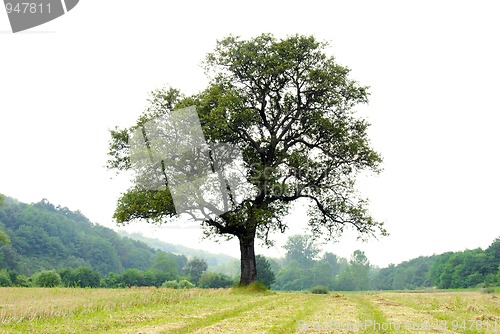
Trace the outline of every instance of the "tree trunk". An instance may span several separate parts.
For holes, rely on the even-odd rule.
[[[240,247],[241,257],[241,268],[240,285],[247,285],[251,283],[256,281],[257,272],[256,267],[256,263],[254,246],[255,236],[254,235],[250,236],[239,236]]]

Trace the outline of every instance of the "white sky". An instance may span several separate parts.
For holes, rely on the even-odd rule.
[[[363,243],[348,235],[326,249],[347,258],[356,249],[364,250],[373,264],[384,266],[423,255],[488,246],[500,233],[498,206],[500,184],[498,155],[500,110],[499,93],[500,84],[499,5],[496,1],[254,1],[244,4],[233,1],[164,1],[144,0],[140,2],[111,0],[99,1],[82,0],[71,12],[53,21],[23,33],[12,34],[5,11],[0,10],[0,192],[24,202],[37,202],[43,198],[74,210],[79,209],[93,221],[115,228],[111,218],[119,193],[127,189],[127,182],[104,168],[110,129],[116,126],[130,126],[145,108],[148,92],[169,83],[189,94],[200,91],[208,81],[199,65],[205,54],[213,49],[216,40],[229,34],[252,37],[268,31],[281,38],[293,34],[314,34],[318,39],[331,41],[331,51],[340,63],[352,68],[352,76],[362,84],[371,86],[371,103],[360,111],[373,123],[370,132],[373,146],[384,156],[384,173],[364,179],[359,184],[360,191],[371,199],[371,211],[377,219],[385,221],[391,236]],[[198,229],[150,228],[142,225],[129,227],[166,241],[240,256],[237,242],[201,242]],[[292,233],[302,232],[307,218],[300,208],[289,219]],[[271,256],[282,254],[280,247],[258,251]],[[277,236],[279,246],[286,237]]]

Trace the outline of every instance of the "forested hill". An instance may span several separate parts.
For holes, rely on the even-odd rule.
[[[137,233],[128,233],[124,231],[117,232],[122,236],[143,242],[153,248],[158,249],[165,252],[176,254],[181,254],[187,256],[188,258],[195,257],[206,259],[209,268],[214,268],[229,262],[237,260],[236,258],[222,253],[216,254],[199,249],[195,249],[180,245],[163,242],[163,241],[146,237],[141,234]]]
[[[378,270],[372,279],[371,288],[384,290],[395,289],[414,289],[424,287],[435,287],[443,289],[454,288],[468,288],[480,286],[496,285],[500,285],[500,237],[495,239],[489,247],[484,250],[480,248],[455,252],[447,252],[442,254],[425,257],[424,256],[407,261]]]
[[[35,204],[25,204],[7,197],[0,206],[0,235],[5,239],[0,248],[0,268],[6,268],[25,275],[30,275],[41,270],[58,269],[66,267],[75,268],[82,266],[90,267],[105,275],[111,272],[119,273],[128,268],[136,268],[144,271],[152,266],[158,251],[142,242],[118,235],[115,231],[91,222],[82,214],[78,211],[74,212],[66,208],[57,207],[45,200]],[[187,260],[185,256],[175,255],[176,261],[185,263]]]

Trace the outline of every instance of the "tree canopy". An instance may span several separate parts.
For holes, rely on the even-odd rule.
[[[156,147],[146,136],[148,123],[158,117],[173,116],[179,109],[194,106],[208,146],[208,159],[212,164],[211,169],[217,172],[216,146],[228,143],[238,151],[245,188],[239,192],[226,174],[220,174],[225,207],[221,214],[198,218],[205,229],[207,235],[222,235],[239,238],[241,257],[241,284],[249,284],[257,278],[254,245],[256,237],[268,244],[272,244],[271,233],[278,231],[283,232],[287,226],[283,219],[289,211],[294,201],[301,199],[309,201],[309,226],[314,235],[332,239],[343,233],[346,228],[353,227],[362,238],[387,233],[382,224],[371,217],[367,210],[367,200],[359,196],[355,188],[356,177],[363,171],[378,172],[382,158],[371,148],[367,134],[368,122],[355,114],[355,106],[369,102],[367,88],[349,78],[349,69],[338,64],[333,56],[326,55],[327,44],[317,41],[314,37],[297,35],[279,40],[267,33],[248,40],[230,36],[219,41],[214,51],[207,56],[204,66],[211,79],[208,87],[197,95],[185,96],[175,89],[163,89],[153,92],[148,109],[131,128],[111,130],[109,167],[120,171],[132,169],[131,157],[134,153],[130,143],[136,132],[143,135],[149,152]],[[145,189],[138,181],[148,177],[143,175],[136,177],[134,186],[121,196],[114,216],[120,224],[142,219],[157,223],[168,221],[177,214],[172,191],[172,183],[167,176],[171,164],[179,164],[184,172],[196,170],[202,160],[200,150],[196,150],[185,162],[182,157],[161,160],[159,176],[164,175],[163,188]],[[142,167],[138,175],[148,168]]]

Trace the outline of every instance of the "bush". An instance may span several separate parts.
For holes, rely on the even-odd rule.
[[[270,288],[272,284],[276,281],[276,277],[274,272],[272,270],[271,265],[267,259],[263,256],[257,254],[256,259],[257,277],[257,281],[261,282],[262,283],[269,288]]]
[[[122,281],[122,276],[119,274],[112,272],[100,280],[100,286],[107,288],[123,288],[126,286],[125,285]]]
[[[147,286],[146,277],[145,272],[142,271],[134,268],[129,268],[131,269],[126,269],[121,275],[121,279],[120,283],[121,283],[125,286],[129,287],[134,286]]]
[[[194,288],[195,286],[194,284],[187,280],[181,280],[179,283],[179,288],[183,289],[187,289]]]
[[[0,287],[8,287],[12,286],[12,282],[10,278],[10,276],[6,270],[0,270]]]
[[[32,285],[30,281],[26,276],[22,275],[17,275],[15,281],[12,283],[16,286],[21,287],[29,287]]]
[[[176,280],[166,281],[164,282],[161,287],[163,288],[182,289],[186,289],[193,288],[196,286],[195,285],[187,280],[183,279],[185,280],[177,281]]]
[[[82,266],[81,267],[74,269],[65,268],[60,271],[60,274],[63,284],[68,287],[80,287],[84,288],[89,287],[99,287],[101,278],[99,273],[91,268]]]
[[[60,276],[56,271],[52,270],[50,271],[43,271],[38,273],[34,275],[34,281],[36,286],[43,287],[53,287],[61,285],[62,281]]]
[[[204,273],[203,273],[199,280],[199,286],[203,288],[227,288],[233,285],[233,281],[232,281],[231,277],[221,273],[206,272]]]
[[[483,293],[490,294],[495,293],[495,289],[492,287],[483,287],[482,289],[481,287],[481,292]]]
[[[325,286],[319,285],[311,288],[311,293],[316,294],[328,294],[329,292],[329,288]]]
[[[179,282],[176,281],[176,280],[172,280],[170,281],[166,281],[160,286],[163,288],[167,288],[178,289],[179,287]]]

